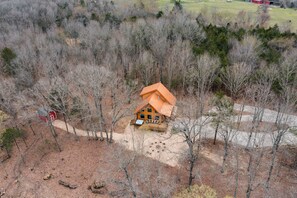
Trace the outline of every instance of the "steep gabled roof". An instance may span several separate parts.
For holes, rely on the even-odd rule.
[[[170,117],[173,109],[173,105],[172,105],[167,102],[162,101],[159,96],[155,93],[154,93],[147,98],[142,101],[136,109],[135,112],[136,113],[140,111],[142,109],[147,105],[149,104],[150,105],[159,113],[168,117]]]
[[[157,91],[166,99],[168,103],[174,106],[176,103],[176,99],[172,93],[160,82],[158,83],[156,83],[152,85],[145,87],[143,89],[140,94],[141,97],[142,95],[156,91]]]

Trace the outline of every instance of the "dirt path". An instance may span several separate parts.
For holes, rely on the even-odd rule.
[[[113,138],[115,142],[125,146],[127,149],[136,151],[139,153],[158,160],[171,166],[175,166],[178,165],[178,161],[181,154],[185,154],[186,150],[186,145],[183,141],[182,137],[175,135],[170,135],[170,133],[162,133],[142,131],[137,130],[134,126],[127,125],[124,133],[114,133]],[[65,122],[58,120],[53,121],[53,125],[57,128],[67,131],[66,128]],[[83,136],[87,137],[88,135],[86,131],[79,129],[75,129],[77,136]],[[75,134],[72,126],[68,124],[69,132]],[[97,132],[97,135],[100,136],[100,132]],[[92,134],[89,135],[92,136]]]
[[[171,134],[171,126],[175,124],[179,124],[182,118],[178,118],[174,123],[170,123],[167,132],[165,133],[150,132],[137,130],[134,126],[127,125],[124,133],[114,133],[113,138],[115,142],[125,146],[128,149],[158,160],[171,166],[178,166],[180,158],[186,155],[187,147],[183,137],[178,134]],[[259,146],[265,147],[272,146],[276,131],[273,133],[255,133],[252,137],[256,143],[259,142]],[[235,135],[236,137],[231,140],[234,143],[245,147],[248,141],[249,131],[238,131]],[[265,108],[263,119],[264,121],[273,123],[276,118],[277,112]],[[214,138],[214,128],[210,122],[205,125],[202,136],[206,138]],[[283,138],[282,144],[297,144],[297,137],[288,131]],[[292,127],[297,126],[297,116],[291,115],[286,115],[288,125]],[[221,163],[219,156],[214,156],[208,153],[202,153],[204,157],[208,158],[217,164]],[[66,131],[66,123],[60,120],[53,121],[54,126],[65,131]],[[80,129],[76,129],[76,134],[79,136],[88,136],[87,132]],[[252,115],[242,115],[242,121],[252,121]],[[253,113],[255,108],[250,106],[245,106],[244,111],[247,112]],[[69,132],[75,134],[72,126],[68,124]],[[240,105],[235,104],[234,109],[236,110],[240,110]],[[217,139],[222,140],[222,138],[219,134]],[[97,132],[97,136],[99,137],[101,133]],[[91,132],[89,136],[95,136]],[[208,119],[203,117],[200,119]],[[236,120],[236,115],[233,119]],[[105,137],[104,132],[103,135]]]
[[[135,151],[139,153],[160,161],[171,166],[178,166],[180,157],[186,154],[187,146],[183,139],[180,135],[172,135],[168,132],[166,133],[162,133],[142,131],[138,130],[133,126],[128,125],[126,128],[124,133],[114,133],[113,136],[115,142],[125,146],[127,149]],[[205,157],[217,164],[221,163],[218,156],[213,157],[209,152],[204,153],[200,153]],[[56,120],[52,123],[55,127],[66,131],[66,127],[65,122],[60,120]],[[79,129],[75,129],[78,136],[83,136],[87,137],[88,135],[86,131]],[[75,134],[72,126],[68,124],[69,132]],[[171,127],[169,127],[168,131],[171,131]],[[100,134],[98,131],[97,133],[98,137]]]

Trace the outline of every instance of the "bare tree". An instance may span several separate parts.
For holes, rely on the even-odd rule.
[[[222,164],[221,171],[222,174],[225,170],[226,161],[229,154],[229,150],[230,144],[236,134],[236,129],[234,129],[232,125],[234,124],[233,120],[232,119],[230,120],[226,119],[222,125],[220,125],[220,127],[219,134],[223,137],[224,145],[224,152]]]
[[[211,102],[215,107],[216,109],[214,113],[215,114],[213,119],[212,120],[215,124],[215,133],[213,145],[214,144],[216,143],[217,134],[221,123],[222,123],[226,120],[230,119],[230,115],[231,117],[233,113],[233,106],[234,104],[231,98],[229,98],[221,93],[216,93]],[[227,122],[226,124],[228,124]]]
[[[112,104],[111,105],[111,112],[110,117],[108,116],[107,120],[111,120],[110,135],[109,140],[110,144],[113,140],[113,134],[116,125],[119,120],[124,117],[130,115],[132,105],[128,103],[127,99],[128,99],[126,95],[125,94],[125,85],[124,83],[123,85],[121,80],[113,76],[109,79],[113,81],[109,84],[111,92],[110,95]]]
[[[261,140],[253,142],[254,143],[250,146],[254,149],[250,149],[248,153],[249,157],[248,163],[247,174],[248,177],[247,182],[246,197],[249,198],[251,197],[253,191],[257,189],[261,184],[258,180],[257,182],[257,173],[259,172],[261,163],[263,162],[264,150],[264,149],[260,147],[263,145],[264,138],[261,139]]]
[[[268,23],[269,19],[270,21],[269,9],[269,5],[268,5],[266,3],[262,4],[262,5],[258,7],[257,14],[257,24],[261,26],[261,27],[265,27]]]
[[[154,31],[153,35],[150,40],[150,44],[149,44],[151,52],[155,59],[158,64],[159,70],[159,81],[163,82],[163,73],[165,65],[166,58],[167,58],[170,46],[170,44],[168,40],[167,39],[167,29],[165,29],[164,23],[165,22],[161,21],[157,23],[155,23],[154,27]]]
[[[71,120],[71,115],[70,117],[71,112],[71,108],[73,104],[73,96],[68,86],[65,81],[64,81],[60,78],[54,78],[54,82],[51,87],[46,88],[47,90],[42,90],[46,93],[48,89],[48,95],[47,99],[49,104],[53,110],[58,111],[56,112],[62,113],[63,117],[66,127],[67,132],[69,132],[67,123]],[[72,126],[74,134],[76,135],[76,138],[78,138],[75,127],[73,126]]]
[[[227,157],[229,153],[229,151],[230,143],[236,134],[236,130],[234,126],[233,112],[233,108],[234,104],[231,98],[224,96],[217,95],[213,101],[215,105],[217,112],[216,110],[217,115],[215,119],[217,119],[216,122],[217,122],[215,134],[215,138],[218,131],[220,135],[221,135],[224,141],[224,153],[221,171],[223,174]],[[215,143],[215,139],[214,140],[214,145]]]
[[[1,81],[0,82],[0,108],[9,115],[13,117],[14,120],[17,120],[17,110],[18,108],[16,104],[17,98],[17,94],[16,89],[14,83],[10,80],[3,81],[5,80]]]
[[[264,113],[267,106],[268,108],[270,103],[271,105],[272,97],[272,86],[275,81],[276,77],[276,67],[271,65],[268,69],[268,67],[264,67],[258,70],[257,72],[254,76],[255,81],[254,83],[249,86],[251,87],[246,88],[246,98],[253,103],[253,105],[255,108],[253,116],[251,132],[250,130],[248,140],[246,147],[247,150],[251,142],[252,136],[255,131],[258,127],[263,118]]]
[[[52,119],[49,114],[50,112],[50,104],[48,99],[48,95],[44,91],[44,87],[50,86],[46,83],[48,82],[41,81],[35,85],[31,90],[31,98],[32,96],[35,100],[35,106],[39,106],[41,109],[41,106],[44,112],[45,110],[46,116],[47,124],[49,127],[51,133],[60,152],[62,151],[62,150],[57,140],[57,134],[55,129],[52,123]]]
[[[277,79],[277,83],[274,88],[275,88],[274,91],[278,97],[277,96],[278,105],[277,110],[278,114],[276,118],[275,123],[276,123],[280,120],[279,117],[281,110],[282,112],[282,107],[283,103],[288,104],[288,103],[287,99],[294,98],[289,94],[294,94],[295,92],[290,93],[290,91],[293,91],[295,83],[296,83],[296,77],[295,77],[297,65],[297,61],[296,57],[297,51],[292,49],[291,51],[286,51],[284,52],[282,57],[280,66],[277,71],[278,73]]]
[[[91,98],[93,103],[96,110],[96,113],[99,120],[98,123],[101,136],[101,140],[103,140],[103,132],[105,132],[107,142],[109,139],[108,132],[103,112],[103,97],[105,96],[106,92],[105,88],[106,88],[109,79],[110,73],[106,68],[102,67],[98,67],[91,65],[81,65],[76,68],[76,70],[71,74],[73,81],[74,83],[75,81],[76,86],[81,92],[81,93],[88,101],[90,97]]]
[[[279,69],[279,75],[278,79],[280,87],[280,93],[279,98],[282,102],[278,104],[278,113],[276,119],[277,132],[272,137],[273,141],[272,152],[272,156],[268,174],[265,184],[266,195],[269,196],[270,182],[272,177],[272,173],[274,169],[276,161],[276,155],[280,145],[281,141],[285,134],[289,132],[291,127],[289,127],[290,122],[292,122],[289,117],[290,112],[294,109],[297,101],[297,96],[295,91],[297,83],[296,72],[297,72],[296,67],[296,63],[292,62],[292,57],[288,57],[288,60],[283,62],[283,63]]]
[[[203,55],[198,57],[191,67],[190,68],[188,72],[188,79],[194,87],[194,91],[197,97],[197,102],[200,106],[199,111],[200,109],[199,115],[202,115],[204,110],[205,110],[205,101],[207,101],[207,94],[211,87],[214,80],[217,75],[217,70],[219,66],[217,58],[210,58],[209,54],[205,54]]]
[[[189,167],[187,170],[189,174],[188,179],[188,185],[191,186],[195,177],[194,172],[194,168],[196,163],[199,158],[199,153],[201,149],[202,143],[203,130],[206,124],[208,124],[210,121],[209,117],[203,117],[200,110],[201,106],[195,101],[195,97],[191,96],[191,100],[186,100],[181,103],[182,108],[181,117],[177,122],[173,128],[173,132],[178,132],[183,138],[187,144],[188,148],[187,154],[187,158],[189,161]]]
[[[251,74],[252,70],[251,66],[250,66],[243,62],[239,63],[236,63],[224,69],[224,70],[221,74],[221,78],[223,83],[228,91],[229,91],[232,98],[237,98],[238,95],[247,84]]]
[[[256,37],[247,35],[242,39],[242,41],[235,40],[231,40],[230,43],[232,47],[229,53],[229,57],[230,61],[232,64],[239,63],[243,62],[244,63],[251,66],[252,68],[256,68],[259,59],[258,55],[261,51],[260,42]]]
[[[210,121],[209,117],[203,117],[206,107],[207,94],[209,90],[216,75],[216,69],[218,68],[217,59],[212,59],[206,54],[197,58],[196,62],[192,66],[189,70],[189,78],[194,86],[192,91],[192,100],[183,104],[182,114],[186,119],[182,119],[178,125],[176,130],[181,133],[186,142],[188,146],[188,156],[190,165],[189,170],[189,178],[188,185],[190,186],[192,183],[194,178],[193,173],[194,166],[197,159],[201,144],[201,138],[204,126]]]
[[[184,92],[185,90],[186,82],[186,78],[188,71],[189,67],[193,64],[193,55],[191,50],[190,43],[186,41],[182,41],[182,39],[178,39],[171,49],[165,68],[166,70],[166,74],[167,84],[170,89],[175,81],[175,87],[177,84],[177,82],[182,82],[182,86]]]
[[[155,73],[154,68],[154,62],[153,57],[150,52],[146,51],[142,51],[139,58],[139,66],[138,66],[140,77],[141,78],[144,85],[147,86],[151,83],[153,82],[153,77]]]

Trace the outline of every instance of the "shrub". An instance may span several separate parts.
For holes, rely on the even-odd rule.
[[[8,75],[14,75],[15,73],[15,69],[12,63],[12,62],[16,57],[16,55],[12,49],[5,47],[1,52],[1,58],[3,59],[4,63],[3,72]]]
[[[163,11],[159,11],[156,15],[157,20],[158,19],[160,18],[164,15]]]
[[[2,134],[0,140],[0,141],[3,146],[7,151],[11,151],[13,143],[15,139],[23,136],[24,134],[25,133],[21,130],[14,128],[7,128]]]
[[[202,186],[196,185],[194,185],[188,188],[183,190],[175,195],[174,198],[216,198],[217,196],[217,194],[215,190],[210,187],[206,185],[200,185]]]

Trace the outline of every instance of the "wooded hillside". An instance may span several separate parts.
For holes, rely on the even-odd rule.
[[[0,0],[0,110],[10,117],[5,124],[7,144],[11,147],[18,137],[25,141],[24,132],[18,128],[25,126],[36,135],[32,125],[37,123],[36,111],[41,107],[56,111],[60,120],[65,122],[67,131],[72,131],[76,134],[75,127],[84,129],[90,137],[93,132],[96,139],[105,140],[109,143],[113,143],[113,136],[121,119],[132,114],[142,87],[161,81],[176,96],[182,117],[199,119],[206,116],[217,126],[216,133],[221,130],[224,146],[220,147],[223,157],[222,174],[224,171],[226,160],[229,156],[230,134],[228,130],[236,125],[230,121],[235,114],[233,110],[235,102],[243,104],[240,117],[246,104],[254,106],[253,124],[246,147],[248,167],[248,179],[247,189],[241,190],[241,196],[245,191],[248,198],[256,188],[256,174],[264,153],[271,166],[261,167],[265,171],[269,170],[268,176],[263,176],[263,191],[268,193],[271,188],[271,176],[276,166],[276,159],[281,140],[285,133],[291,133],[291,126],[282,123],[283,117],[296,113],[297,91],[297,34],[286,25],[269,27],[269,14],[266,7],[260,8],[257,13],[257,20],[251,20],[247,12],[241,10],[234,22],[224,21],[219,13],[213,12],[211,16],[200,12],[195,15],[184,10],[179,0],[171,8],[160,10],[155,1],[137,1],[130,3],[119,1],[53,0]],[[261,152],[257,152],[259,145],[252,141],[252,135],[257,133],[256,129],[262,124],[265,107],[275,111],[277,116],[272,122],[278,133],[274,138],[269,152],[261,147]],[[189,147],[190,153],[188,161],[191,166],[189,174],[189,186],[196,177],[191,175],[198,158],[195,153],[202,144],[197,138],[205,129],[204,123],[193,123],[200,127],[198,134],[195,128],[187,126],[187,130],[179,131],[186,137],[184,141]],[[129,187],[127,196],[139,194],[132,179],[126,175]],[[50,122],[48,127],[59,151],[61,150],[55,129]],[[125,158],[119,168],[128,175],[128,166],[134,163]],[[177,190],[172,187],[170,192],[164,189],[166,196],[170,196]],[[215,116],[209,115],[210,106],[216,108]],[[237,192],[239,172],[237,172],[235,196]],[[10,131],[17,132],[18,136],[11,136]],[[223,122],[230,127],[221,128]],[[145,188],[145,192],[149,195],[150,191]],[[237,155],[236,146],[233,156]]]

